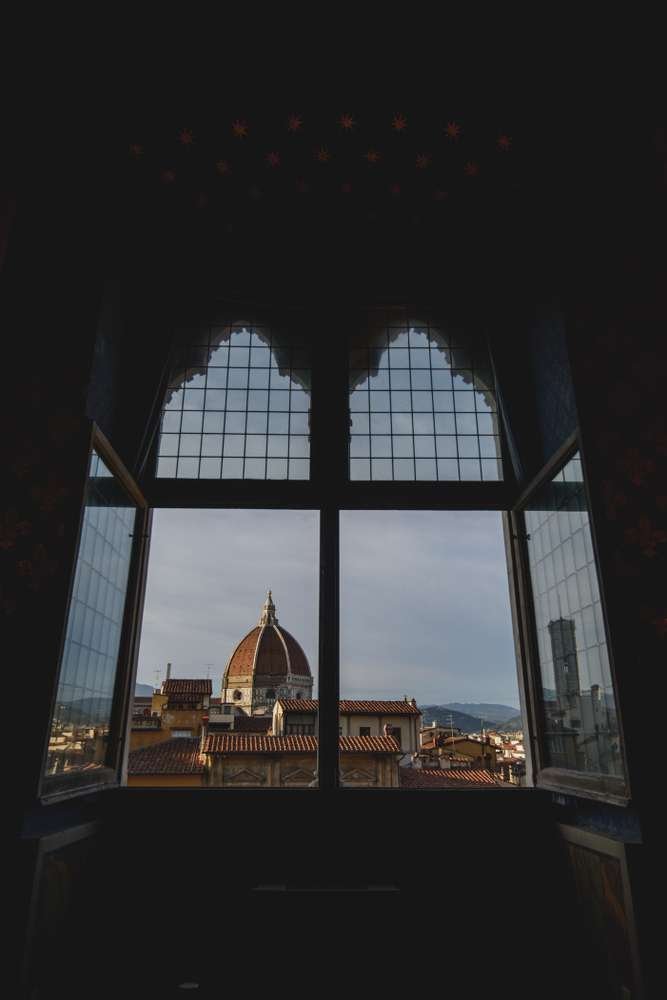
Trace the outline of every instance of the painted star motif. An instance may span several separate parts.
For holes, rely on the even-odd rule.
[[[237,137],[242,138],[246,137],[248,133],[248,126],[246,122],[242,120],[236,119],[232,124],[232,130],[233,134]]]
[[[472,161],[468,161],[464,167],[464,171],[467,176],[472,177],[478,176],[479,172],[479,166],[476,162]]]
[[[338,120],[338,124],[346,131],[351,131],[355,127],[356,123],[352,115],[350,114],[342,114]]]
[[[144,148],[141,144],[134,143],[129,146],[129,151],[131,156],[136,159],[140,158],[143,154]]]
[[[273,168],[280,166],[281,160],[280,154],[276,151],[272,151],[267,154],[266,159],[269,166]]]
[[[178,135],[179,142],[183,145],[192,145],[194,139],[193,132],[189,129],[182,129]]]
[[[461,132],[461,127],[458,123],[454,122],[449,122],[445,128],[445,132],[448,138],[453,140],[457,140],[460,136]]]
[[[216,169],[219,174],[223,176],[229,174],[231,171],[231,167],[228,161],[222,159],[216,162]]]
[[[418,154],[416,158],[416,167],[419,169],[425,169],[429,167],[431,162],[431,156],[428,154]]]
[[[161,177],[162,181],[166,184],[170,184],[174,182],[176,178],[176,172],[172,169],[167,169],[162,172]]]
[[[511,144],[511,138],[507,135],[503,134],[498,137],[497,141],[497,145],[500,151],[509,151]]]
[[[396,114],[392,120],[392,128],[398,133],[402,132],[407,126],[407,120],[405,116],[401,114]]]
[[[376,149],[371,149],[366,152],[363,156],[369,164],[374,164],[378,162],[380,158],[380,154]]]
[[[288,119],[288,123],[287,127],[290,132],[294,133],[298,132],[301,128],[303,124],[303,120],[301,116],[295,114],[291,114]]]
[[[321,147],[315,152],[315,156],[318,161],[324,163],[329,161],[331,157],[329,150],[325,147]]]

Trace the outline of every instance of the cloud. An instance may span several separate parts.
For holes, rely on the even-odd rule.
[[[501,518],[498,512],[387,512],[347,511],[341,512],[341,693],[350,697],[415,697],[423,703],[454,701],[494,701],[518,705],[518,697]],[[209,669],[217,691],[225,664],[239,640],[256,624],[267,588],[272,589],[280,622],[300,641],[316,674],[318,593],[318,514],[312,511],[160,510],[155,512],[139,669],[139,680],[154,683],[156,671],[172,661],[174,676],[205,676]]]

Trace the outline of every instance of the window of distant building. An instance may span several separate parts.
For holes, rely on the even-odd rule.
[[[367,726],[362,726],[359,730],[360,737],[371,737],[371,727]]]

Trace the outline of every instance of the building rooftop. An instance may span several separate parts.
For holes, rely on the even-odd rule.
[[[212,692],[212,681],[209,679],[177,679],[171,678],[163,682],[162,689],[162,693],[170,696],[185,695],[210,696]]]
[[[204,770],[204,763],[200,756],[200,739],[188,738],[174,738],[147,747],[131,751],[128,758],[128,775],[187,774],[201,774]]]
[[[293,753],[316,752],[318,748],[318,737],[311,735],[295,735],[275,736],[265,735],[224,733],[207,736],[204,743],[203,754],[251,753]],[[395,737],[339,737],[339,748],[341,752],[401,753],[401,749]]]
[[[416,769],[401,767],[399,771],[400,786],[412,788],[463,787],[467,785],[477,787],[481,785],[492,786],[506,785],[500,779],[490,771],[481,769],[469,770],[437,769]]]
[[[371,701],[341,700],[339,704],[339,714],[421,715],[420,709],[411,702],[402,700],[390,701],[375,700]],[[318,699],[278,699],[277,703],[282,707],[284,712],[317,712],[319,704]]]

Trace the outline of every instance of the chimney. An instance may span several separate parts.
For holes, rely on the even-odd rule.
[[[169,680],[171,675],[171,670],[172,664],[168,661],[166,675],[166,680]]]

